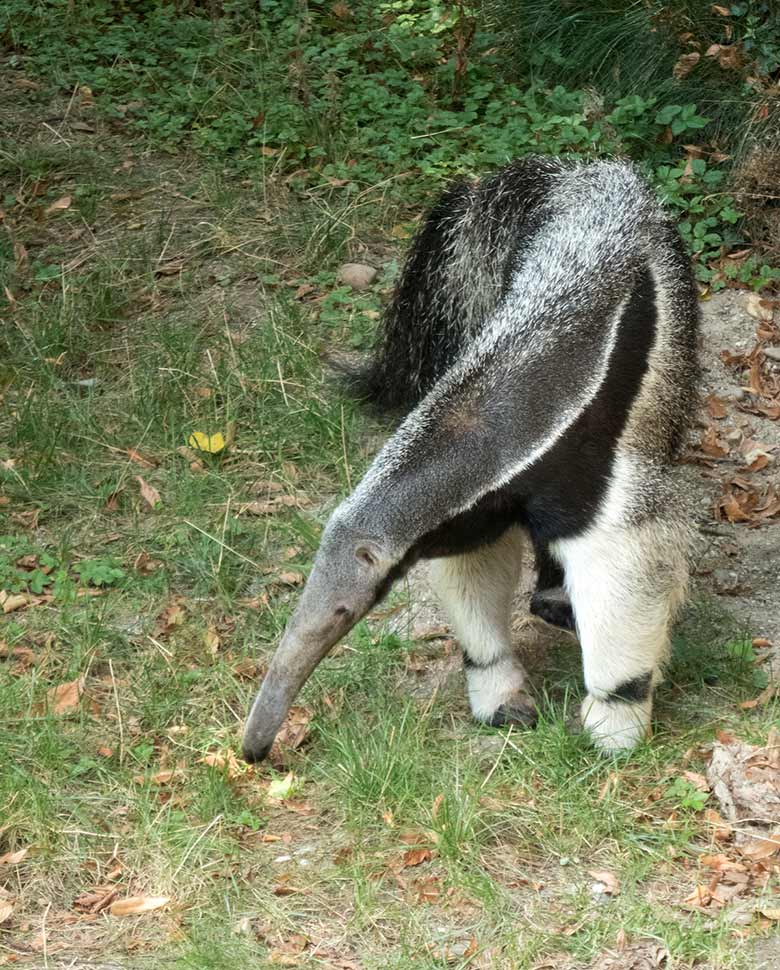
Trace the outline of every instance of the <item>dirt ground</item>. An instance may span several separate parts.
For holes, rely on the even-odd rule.
[[[718,443],[729,453],[721,457],[713,455],[683,465],[683,481],[690,487],[698,535],[693,564],[693,591],[713,596],[745,626],[746,633],[770,640],[777,653],[780,642],[780,521],[776,518],[743,522],[716,521],[713,511],[723,491],[723,483],[735,478],[759,491],[779,485],[780,420],[746,411],[754,399],[749,390],[749,371],[727,366],[721,355],[750,354],[757,342],[757,326],[771,329],[771,319],[762,325],[747,309],[770,316],[773,307],[761,307],[743,291],[727,290],[702,303],[701,364],[702,405],[690,439],[692,454],[711,428],[715,428]],[[764,368],[771,380],[780,376],[780,359],[764,358]],[[756,456],[764,456],[766,464],[762,470],[750,471]],[[761,344],[771,352],[777,350],[767,340]],[[721,413],[720,402],[726,416],[713,419],[712,412]],[[708,409],[708,399],[717,403]]]

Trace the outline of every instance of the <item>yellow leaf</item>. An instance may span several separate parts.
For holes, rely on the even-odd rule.
[[[188,438],[188,443],[192,448],[212,454],[216,454],[220,452],[225,448],[226,442],[224,437],[220,432],[209,436],[202,432],[196,431]]]
[[[110,913],[115,916],[121,916],[136,915],[152,911],[160,908],[166,905],[170,902],[170,897],[160,896],[135,896],[116,900],[110,907]]]

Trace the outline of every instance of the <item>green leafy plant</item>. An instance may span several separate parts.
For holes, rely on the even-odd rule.
[[[702,811],[709,798],[708,792],[700,790],[689,780],[681,776],[675,779],[672,785],[668,787],[666,794],[678,804],[680,808],[696,812]]]

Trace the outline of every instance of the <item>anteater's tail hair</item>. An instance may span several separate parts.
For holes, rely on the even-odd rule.
[[[466,344],[479,332],[505,292],[516,260],[522,255],[523,239],[531,237],[554,177],[566,168],[556,159],[530,157],[518,161],[482,182],[461,181],[450,186],[437,201],[414,239],[393,298],[383,318],[375,349],[369,363],[361,368],[341,367],[349,391],[381,412],[410,412],[458,357]]]

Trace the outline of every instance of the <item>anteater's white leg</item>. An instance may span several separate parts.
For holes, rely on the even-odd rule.
[[[581,709],[583,724],[599,748],[606,752],[629,749],[649,733],[653,688],[661,677],[663,666],[668,656],[670,622],[684,595],[687,577],[686,547],[681,529],[658,520],[645,520],[644,524],[634,526],[611,523],[594,526],[578,538],[559,541],[555,546],[565,568],[566,584],[572,600],[582,652],[587,695]]]
[[[526,674],[511,645],[511,612],[513,596],[519,579],[523,536],[519,528],[511,528],[496,542],[469,553],[433,560],[430,566],[430,581],[446,612],[463,649],[468,694],[473,715],[479,720],[497,726],[508,723],[532,725],[536,718],[535,705],[526,691]]]

